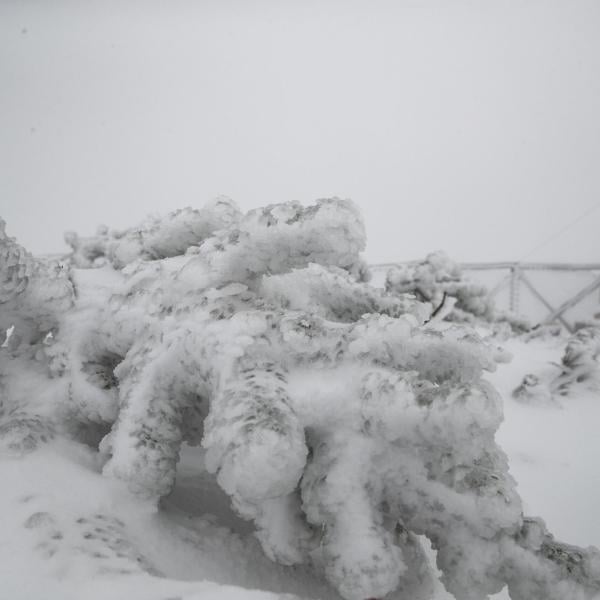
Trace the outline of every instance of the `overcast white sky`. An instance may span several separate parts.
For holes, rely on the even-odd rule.
[[[63,251],[62,232],[68,229],[91,234],[99,223],[120,227],[136,223],[148,213],[163,213],[185,205],[199,206],[219,193],[232,197],[244,208],[288,200],[310,201],[332,195],[352,198],[362,208],[369,234],[368,259],[374,262],[418,258],[439,247],[458,260],[520,259],[539,243],[600,201],[600,1],[592,0],[295,1],[65,0],[0,0],[0,215],[8,222],[8,231],[34,252]],[[595,210],[555,241],[532,253],[530,260],[600,261],[600,210]]]

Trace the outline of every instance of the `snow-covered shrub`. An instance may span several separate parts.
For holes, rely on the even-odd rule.
[[[522,338],[525,342],[540,339],[560,338],[564,332],[562,324],[552,323],[550,324],[539,324],[533,327]]]
[[[551,363],[553,367],[560,369],[559,373],[547,373],[538,375],[528,374],[524,377],[523,382],[513,391],[513,396],[522,401],[529,402],[543,400],[547,401],[556,400],[560,396],[569,396],[574,394],[576,390],[587,390],[596,391],[600,390],[600,321],[596,320],[586,323],[579,324],[579,328],[568,338],[560,364]]]
[[[526,404],[547,406],[556,405],[556,401],[554,399],[550,388],[544,379],[534,374],[530,373],[524,376],[520,384],[514,389],[512,394],[515,399]]]
[[[57,324],[59,316],[71,307],[74,299],[72,285],[67,272],[59,262],[34,258],[12,238],[8,237],[5,232],[5,223],[0,217],[0,307],[0,331],[4,332],[12,326],[16,326],[19,339],[27,336],[27,341],[35,341],[39,336],[43,336]]]
[[[282,564],[311,563],[349,600],[382,597],[396,590],[397,597],[414,600],[430,597],[432,576],[419,536],[427,536],[436,551],[445,586],[459,599],[480,600],[508,585],[513,600],[592,599],[600,590],[600,553],[594,549],[582,550],[555,542],[540,520],[525,518],[505,456],[493,439],[503,416],[501,398],[481,376],[494,368],[498,354],[470,330],[456,324],[443,332],[422,327],[430,309],[412,296],[381,291],[364,283],[364,227],[355,206],[344,200],[328,199],[306,208],[294,202],[270,206],[241,215],[232,206],[216,227],[213,208],[189,213],[194,225],[176,219],[178,231],[197,232],[178,240],[169,217],[154,230],[107,238],[103,252],[109,263],[102,268],[68,270],[68,305],[38,294],[31,307],[24,301],[46,276],[51,290],[64,275],[49,272],[7,237],[1,237],[3,302],[15,312],[16,334],[27,320],[36,324],[39,333],[1,350],[0,379],[2,397],[24,427],[19,439],[29,441],[26,416],[52,430],[99,446],[106,475],[126,482],[132,492],[157,501],[173,489],[181,443],[202,444],[206,464],[241,516],[253,521],[265,554]],[[73,264],[97,267],[90,243],[74,245]],[[4,414],[0,419],[0,436],[17,428]],[[36,444],[15,446],[25,452]]]
[[[531,327],[526,320],[513,314],[495,309],[486,287],[468,280],[461,271],[460,267],[443,252],[438,251],[428,255],[422,262],[396,266],[387,271],[385,287],[388,292],[398,294],[413,294],[419,301],[430,303],[433,312],[438,318],[446,321],[472,324],[483,323],[491,326],[499,334],[520,334],[528,331]]]
[[[600,389],[600,321],[580,327],[568,340],[561,361],[562,372],[554,379],[551,385],[553,391],[561,395],[568,395],[574,386],[582,386],[589,389],[596,390]]]
[[[163,218],[149,217],[139,226],[123,230],[110,230],[105,226],[100,226],[95,236],[81,237],[73,232],[66,232],[65,241],[73,249],[69,257],[75,266],[85,268],[101,266],[108,262],[116,268],[121,268],[137,259],[153,260],[182,254],[189,248],[201,243],[215,232],[236,222],[241,215],[232,200],[222,197],[200,209],[185,208],[173,212]]]
[[[414,294],[420,301],[431,303],[434,308],[441,306],[448,299],[448,303],[452,305],[445,315],[446,320],[459,321],[469,321],[476,317],[491,320],[493,316],[493,307],[487,296],[487,289],[483,286],[472,283],[465,279],[459,266],[443,252],[439,251],[429,254],[422,262],[392,267],[387,273],[385,286],[387,291],[397,293],[407,293]]]

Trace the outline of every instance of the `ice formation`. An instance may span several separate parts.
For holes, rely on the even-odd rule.
[[[206,452],[206,464],[241,516],[254,522],[264,553],[281,564],[312,563],[347,600],[379,598],[393,592],[405,600],[430,598],[433,577],[422,548],[420,535],[431,540],[446,588],[461,600],[480,600],[508,585],[512,600],[587,600],[600,593],[600,552],[592,547],[585,550],[556,542],[539,519],[525,517],[505,457],[493,438],[503,416],[501,399],[482,374],[495,368],[496,352],[471,331],[456,325],[443,332],[422,326],[431,308],[409,295],[385,292],[367,285],[360,253],[366,242],[361,216],[350,202],[329,198],[306,208],[296,203],[274,205],[241,214],[232,203],[223,199],[199,211],[185,210],[115,236],[104,229],[94,238],[69,237],[74,253],[61,265],[34,259],[0,230],[0,327],[13,330],[0,351],[0,452],[18,455],[33,450],[54,435],[66,435],[100,449],[106,476],[124,480],[135,495],[155,501],[172,491],[181,443],[201,444]]]
[[[474,324],[479,323],[493,324],[494,328],[499,332],[507,328],[513,332],[522,333],[529,330],[530,326],[526,321],[516,315],[495,309],[486,287],[468,280],[464,275],[458,264],[453,261],[443,252],[438,251],[430,254],[422,261],[416,263],[396,266],[387,271],[385,286],[387,291],[394,293],[409,293],[415,295],[420,301],[431,303],[435,310],[439,312],[438,318],[448,321]]]
[[[579,324],[576,330],[567,340],[560,364],[552,364],[561,371],[557,373],[528,374],[524,377],[523,382],[514,390],[513,395],[517,399],[528,402],[536,401],[543,397],[548,400],[571,395],[577,390],[587,390],[596,391],[600,390],[600,320],[596,319],[589,322]]]
[[[581,385],[596,390],[600,390],[600,321],[598,321],[579,327],[567,342],[561,362],[562,371],[551,383],[552,390],[561,395],[568,395],[574,386]]]

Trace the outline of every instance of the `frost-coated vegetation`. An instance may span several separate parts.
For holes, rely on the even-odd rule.
[[[540,403],[556,402],[557,398],[572,396],[578,392],[588,390],[596,392],[600,391],[600,319],[596,318],[588,322],[578,324],[574,333],[567,339],[560,364],[552,364],[554,368],[546,373],[534,374],[530,373],[525,376],[521,384],[514,390],[513,395],[516,399],[526,402]]]
[[[242,517],[253,522],[265,555],[281,564],[311,564],[348,600],[378,599],[390,593],[404,600],[430,598],[433,576],[422,546],[423,535],[431,541],[445,587],[460,600],[481,600],[508,585],[512,600],[586,600],[600,594],[600,551],[557,543],[539,518],[525,517],[506,458],[493,438],[502,418],[502,399],[483,377],[504,356],[461,324],[442,331],[426,326],[432,306],[395,288],[385,291],[370,287],[360,254],[366,244],[363,223],[355,207],[345,200],[323,200],[308,208],[292,202],[241,213],[229,200],[221,199],[201,210],[186,209],[120,233],[103,228],[92,238],[67,237],[74,252],[61,264],[36,259],[0,230],[0,327],[11,332],[3,344],[0,368],[0,452],[18,456],[37,449],[54,436],[67,436],[99,449],[105,476],[126,482],[133,495],[156,502],[173,490],[181,444],[200,444],[206,451],[206,465]],[[435,304],[434,296],[421,298]]]
[[[489,290],[484,286],[473,282],[465,277],[458,264],[453,261],[443,252],[438,251],[430,254],[422,261],[411,264],[395,266],[387,271],[385,286],[387,291],[398,294],[408,293],[413,295],[422,302],[431,304],[438,319],[442,319],[451,322],[491,325],[496,333],[505,332],[523,333],[530,328],[529,322],[513,314],[497,310],[489,296]]]

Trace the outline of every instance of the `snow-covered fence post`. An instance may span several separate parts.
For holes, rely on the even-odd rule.
[[[510,271],[510,311],[514,313],[518,313],[519,309],[519,300],[520,272],[520,268],[515,264]]]

